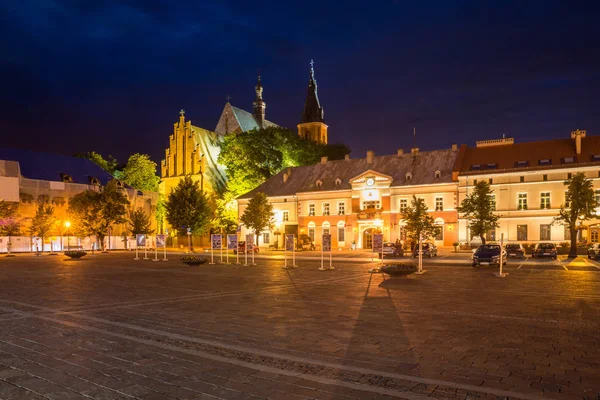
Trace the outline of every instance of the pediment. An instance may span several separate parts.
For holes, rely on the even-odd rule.
[[[390,183],[394,180],[391,176],[372,170],[368,170],[353,178],[349,180],[352,185],[356,184],[360,184],[365,183],[368,178],[373,178],[376,183],[388,182]]]

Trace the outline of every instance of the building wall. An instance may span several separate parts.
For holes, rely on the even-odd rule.
[[[321,143],[328,144],[328,126],[321,122],[307,122],[309,123],[298,124],[298,133],[301,138],[309,140],[317,143]]]

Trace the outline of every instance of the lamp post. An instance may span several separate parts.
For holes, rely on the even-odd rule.
[[[67,230],[67,250],[70,250],[69,233],[69,229],[71,225],[70,221],[65,221],[65,226]]]

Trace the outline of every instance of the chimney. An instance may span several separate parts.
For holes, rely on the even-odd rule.
[[[411,148],[411,153],[413,156],[417,156],[419,153],[419,148]]]
[[[350,159],[350,154],[346,154],[344,158],[345,161],[349,161]]]
[[[327,156],[323,156],[322,158],[321,156],[321,163],[322,165],[326,165],[328,160],[328,157]]]
[[[287,168],[285,172],[284,170],[283,177],[283,183],[286,183],[289,178],[291,174],[291,168]]]
[[[576,154],[579,155],[581,154],[581,139],[586,136],[586,130],[581,130],[577,129],[577,130],[571,132],[571,138],[575,140]]]
[[[400,156],[404,155],[403,154],[403,149],[398,149],[397,151],[397,155]]]
[[[457,150],[458,152],[458,145],[456,144],[452,144],[452,148],[451,146],[452,151],[456,152]]]
[[[369,164],[373,163],[374,156],[374,152],[370,150],[368,152],[367,150],[367,155],[366,160],[367,158],[367,163]]]

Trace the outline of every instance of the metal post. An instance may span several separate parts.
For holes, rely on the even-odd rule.
[[[327,270],[324,267],[324,249],[323,242],[321,248],[322,248],[321,253],[321,267],[317,269],[321,271]]]
[[[509,273],[503,273],[503,261],[504,263],[503,256],[503,238],[504,234],[502,232],[501,234],[500,247],[499,264],[500,264],[499,268],[499,272],[494,274],[496,277],[500,277],[502,278],[506,277]]]
[[[167,257],[166,256],[166,243],[167,239],[165,236],[165,241],[163,249],[163,260],[161,261],[168,261]]]
[[[135,256],[134,260],[139,260],[138,249],[139,245],[138,247],[138,243],[137,234],[136,236],[136,258]]]
[[[427,272],[426,270],[423,270],[422,265],[422,232],[419,236],[418,249],[418,272],[417,270],[416,274],[423,274]]]
[[[147,255],[147,237],[148,236],[144,235],[144,260],[148,260],[149,259]]]
[[[221,234],[220,253],[220,263],[223,264],[223,251],[222,240],[222,236]]]
[[[332,249],[330,249],[330,257],[329,268],[330,270],[334,270],[335,269],[332,265]]]

